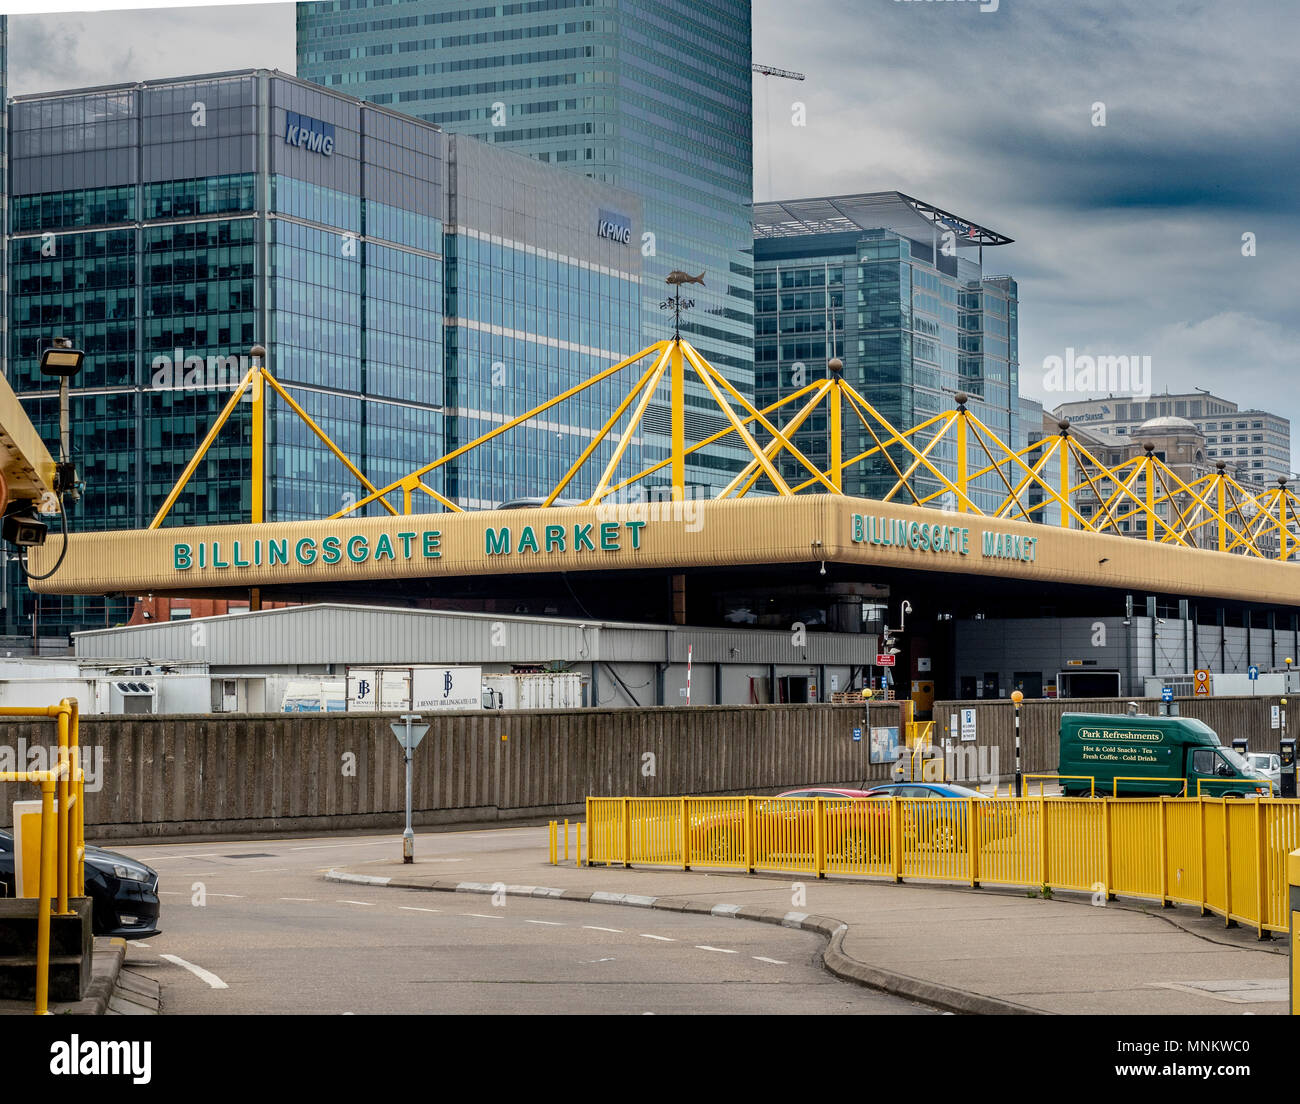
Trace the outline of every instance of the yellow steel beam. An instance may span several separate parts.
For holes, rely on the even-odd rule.
[[[543,506],[551,506],[614,428],[618,421],[640,392],[645,391],[645,396],[621,438],[615,460],[615,466],[632,437],[645,409],[646,404],[661,380],[668,352],[664,351],[639,379],[581,453],[573,465],[545,499]],[[608,480],[609,468],[597,489],[597,496]]]
[[[755,459],[761,466],[781,495],[788,495],[792,493],[789,486],[743,424],[731,406],[725,399],[711,377],[716,375],[730,390],[730,385],[698,356],[688,343],[679,342],[697,375],[728,419]],[[802,453],[773,425],[760,415],[759,422],[796,457],[802,457]],[[746,407],[751,414],[758,413],[746,402]],[[814,467],[804,457],[804,463],[815,471]],[[829,490],[836,490],[823,478]],[[734,394],[744,402],[743,398],[732,389]]]
[[[639,389],[641,396],[627,426],[609,460],[589,500],[593,503],[600,501],[639,425],[648,406],[659,386],[667,366],[670,350],[666,350],[642,378],[637,387],[625,399],[616,415],[620,414]],[[595,441],[579,460],[579,466],[595,447]],[[608,423],[601,435],[608,433],[610,428]],[[555,494],[545,503],[550,506]]]
[[[670,424],[671,496],[673,501],[684,501],[686,488],[685,465],[685,400],[684,369],[681,339],[676,334],[669,347],[670,355]]]
[[[181,475],[148,527],[153,530],[159,528],[218,435],[227,420],[244,393],[252,384],[253,378],[260,373],[260,369],[252,366],[224,407],[216,420],[183,471]]]
[[[916,470],[927,458],[945,436],[954,423],[958,424],[960,434],[961,426],[961,419],[959,415],[954,414],[948,420],[942,423],[939,429],[905,471],[901,473],[898,480],[883,497],[882,501],[892,501],[894,496],[900,488],[906,486],[915,499],[917,498],[915,490],[911,485],[910,481]]]
[[[672,458],[666,458],[611,486],[605,494],[613,494],[632,484],[641,480],[670,465]],[[818,389],[825,381],[818,380],[806,385],[793,393],[762,409],[759,413],[766,415],[774,413],[781,407],[798,400],[806,393]],[[730,426],[720,430],[687,449],[685,454],[688,456],[734,433],[734,429]],[[746,425],[756,420],[756,417],[746,417],[744,421]]]
[[[375,486],[318,425],[305,410],[275,378],[269,371],[264,369],[263,373],[266,381],[329,450],[368,491],[375,492]],[[397,511],[386,499],[380,498],[380,503],[392,515],[396,515]]]
[[[761,464],[770,466],[770,462],[741,422],[731,406],[718,391],[718,384],[774,438],[780,442],[782,447],[833,494],[835,488],[782,431],[751,404],[726,378],[703,359],[689,343],[682,342],[687,357],[720,408],[724,412],[755,458]],[[774,482],[784,495],[792,493],[788,485],[773,468],[768,478],[775,474]]]
[[[726,498],[739,487],[738,497],[743,497],[764,473],[757,460],[751,459],[739,473],[716,494],[716,498]],[[821,400],[832,386],[832,380],[820,380],[818,384],[818,389],[809,402],[799,409],[782,428],[787,435],[793,435],[812,414]],[[764,453],[770,457],[780,450],[780,442],[774,437],[764,448]],[[814,481],[808,480],[808,486]]]
[[[579,384],[573,386],[542,404],[512,419],[468,443],[408,474],[421,479],[430,472],[486,442],[531,419],[602,381],[652,353],[661,351],[668,342],[660,341],[598,373]],[[400,479],[364,498],[349,508],[330,515],[331,520],[343,517],[360,509],[381,497],[399,490],[403,484]]]

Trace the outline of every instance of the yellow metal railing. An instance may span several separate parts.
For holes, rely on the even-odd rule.
[[[1272,798],[1051,798],[1040,795],[1017,798],[879,798],[857,799],[749,797],[587,798],[587,865],[640,865],[777,871],[822,877],[828,874],[1058,888],[1186,903],[1265,932],[1288,929],[1287,855],[1300,846],[1300,803]]]
[[[1114,776],[1112,782],[1112,797],[1119,797],[1119,783],[1123,781],[1148,782],[1163,782],[1182,783],[1182,796],[1187,796],[1188,780],[1184,777],[1173,777],[1153,778],[1149,776]],[[1198,797],[1200,795],[1198,784]]]
[[[57,730],[56,761],[51,770],[0,772],[0,782],[38,785],[41,792],[40,856],[37,899],[37,953],[35,1013],[42,1016],[48,1012],[49,965],[52,916],[72,914],[68,899],[84,896],[84,777],[80,766],[78,702],[74,699],[63,699],[58,705],[44,708],[0,707],[0,716],[53,719]],[[23,886],[15,885],[15,896],[22,896]],[[20,845],[15,824],[15,847]]]
[[[1072,780],[1085,780],[1090,782],[1090,796],[1096,796],[1095,776],[1071,775],[1062,775],[1052,772],[1047,773],[1033,773],[1024,775],[1024,782],[1025,792],[1028,793],[1031,781],[1038,780],[1039,784],[1039,796],[1043,795],[1045,791],[1045,785],[1049,782],[1065,779]]]

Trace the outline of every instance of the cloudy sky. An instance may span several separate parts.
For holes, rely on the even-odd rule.
[[[1293,259],[1300,244],[1295,184],[1300,177],[1300,80],[1294,60],[1300,13],[1296,0],[1140,0],[1003,0],[986,12],[975,1],[755,0],[754,60],[808,74],[801,84],[758,78],[755,83],[755,195],[758,200],[898,189],[1015,238],[1014,244],[986,252],[986,266],[1020,281],[1021,390],[1050,404],[1086,396],[1043,392],[1044,358],[1075,354],[1151,356],[1155,391],[1198,387],[1291,417],[1300,438],[1300,319]],[[294,71],[292,4],[11,17],[10,93],[263,65]],[[806,104],[806,126],[792,126],[791,102]],[[1256,256],[1242,256],[1245,234],[1254,235]]]

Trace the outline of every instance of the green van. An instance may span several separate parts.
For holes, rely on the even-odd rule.
[[[1239,753],[1222,745],[1218,734],[1203,722],[1187,717],[1066,713],[1061,716],[1059,772],[1063,791],[1067,796],[1089,795],[1092,785],[1081,776],[1094,777],[1097,795],[1141,796],[1182,795],[1186,779],[1186,796],[1202,796],[1270,796],[1268,778],[1251,767]]]

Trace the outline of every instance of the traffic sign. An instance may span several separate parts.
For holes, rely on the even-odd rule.
[[[963,708],[961,712],[960,727],[962,742],[973,741],[977,739],[977,713],[975,708]]]
[[[1249,680],[1254,681],[1258,680],[1259,676],[1259,667],[1255,665],[1251,665],[1248,669],[1248,676]]]
[[[854,742],[860,742],[862,737],[862,731],[860,727],[855,727],[852,731],[852,738]]]
[[[1169,702],[1173,700],[1174,696],[1173,688],[1167,686],[1162,688],[1162,701]]]
[[[1275,730],[1280,728],[1280,705],[1271,705],[1271,728]]]
[[[419,724],[411,723],[408,729],[408,722],[404,719],[389,722],[391,729],[404,749],[408,748],[407,738],[409,733],[410,741],[408,750],[414,751],[418,746],[424,736],[430,728],[430,724]]]
[[[1210,671],[1207,669],[1197,669],[1194,673],[1194,688],[1193,692],[1194,696],[1210,696]]]
[[[891,654],[882,654],[876,655],[876,666],[891,667],[895,666],[896,655]]]

